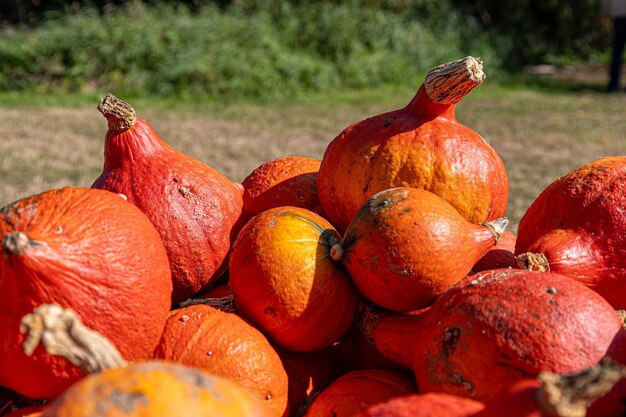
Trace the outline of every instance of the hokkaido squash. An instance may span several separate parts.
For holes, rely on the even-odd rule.
[[[37,400],[54,398],[84,375],[83,371],[65,360],[37,349],[28,357],[21,349],[25,336],[20,330],[20,319],[37,305],[55,303],[74,309],[87,325],[108,337],[128,360],[149,359],[161,335],[170,306],[172,283],[167,255],[158,233],[147,217],[136,207],[110,191],[84,188],[65,188],[49,191],[17,201],[0,210],[0,365],[0,385]]]
[[[475,273],[491,269],[495,269],[513,267],[516,265],[514,251],[515,253],[516,236],[506,229],[494,247],[490,248],[487,252],[472,268],[471,273]]]
[[[441,393],[425,393],[423,394],[415,394],[394,398],[386,402],[374,405],[370,407],[362,413],[357,417],[469,417],[473,416],[484,408],[484,404],[468,398]]]
[[[431,70],[415,96],[406,107],[368,118],[345,128],[326,148],[318,174],[318,194],[325,212],[332,223],[344,231],[353,217],[368,198],[383,190],[396,187],[414,187],[433,192],[447,201],[472,223],[481,223],[503,217],[506,210],[508,195],[508,180],[503,162],[495,151],[479,134],[458,122],[455,117],[455,105],[485,79],[481,60],[471,57],[438,66]]]
[[[325,217],[317,192],[317,173],[321,164],[321,160],[300,156],[287,156],[267,162],[256,168],[243,180],[242,184],[244,188],[243,201],[246,216],[251,217],[267,209],[283,206],[292,206],[305,208]]]
[[[557,274],[511,269],[498,269],[481,272],[467,277],[442,294],[429,310],[418,316],[392,316],[382,319],[374,331],[375,344],[383,354],[412,368],[421,392],[440,392],[469,397],[482,401],[495,397],[504,389],[520,379],[534,378],[542,371],[561,373],[577,372],[596,364],[605,354],[621,324],[611,306],[599,295],[583,285],[567,277]]]
[[[467,275],[474,264],[491,248],[496,244],[508,222],[505,218],[482,225],[470,223],[449,203],[431,192],[416,188],[398,187],[377,193],[364,204],[352,220],[341,241],[332,246],[331,256],[344,264],[354,282],[363,295],[379,306],[396,311],[410,311],[427,307],[444,291]]]
[[[235,314],[226,312],[207,305],[192,305],[170,312],[162,337],[155,350],[154,358],[179,363],[186,366],[203,370],[208,373],[226,378],[238,383],[252,392],[272,410],[272,415],[276,417],[287,416],[288,379],[280,358],[263,334]]]
[[[103,171],[92,187],[122,193],[148,216],[159,232],[167,251],[171,267],[174,286],[171,303],[176,304],[187,299],[217,280],[227,265],[227,256],[238,231],[243,224],[242,188],[214,169],[197,160],[174,149],[161,139],[146,121],[136,117],[135,111],[131,106],[107,93],[97,107],[107,120],[108,128],[105,139],[104,164]]]
[[[354,319],[357,301],[357,292],[344,268],[330,257],[331,246],[339,240],[339,236],[330,223],[315,213],[303,208],[285,206],[267,210],[252,218],[241,231],[233,247],[229,264],[230,284],[237,309],[243,317],[249,320],[268,336],[271,341],[286,349],[296,351],[308,351],[319,350],[331,345],[348,330]]]
[[[531,205],[520,221],[515,251],[521,267],[559,273],[580,281],[596,291],[609,301],[615,309],[626,309],[626,209],[626,156],[610,156],[596,160],[561,177],[548,186]]]

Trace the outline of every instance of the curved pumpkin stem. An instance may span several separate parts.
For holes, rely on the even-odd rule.
[[[440,65],[432,69],[427,75],[424,84],[425,89],[428,96],[433,102],[446,105],[452,105],[459,102],[475,88],[483,82],[486,77],[483,71],[482,62],[481,58],[468,57]]]
[[[589,404],[609,392],[620,379],[626,376],[626,367],[608,359],[604,359],[598,365],[577,373],[566,375],[559,375],[548,372],[539,373],[538,379],[543,383],[543,387],[537,391],[537,399],[547,414],[562,417],[585,417],[587,409]]]
[[[132,106],[109,93],[106,93],[98,104],[97,109],[104,115],[107,120],[109,130],[110,129],[119,132],[129,129],[136,123],[136,114],[134,109]]]
[[[22,347],[27,356],[31,356],[41,341],[49,354],[63,357],[86,372],[92,373],[115,367],[123,366],[127,364],[115,346],[101,334],[84,326],[74,311],[55,304],[45,304],[36,308],[34,312],[24,316],[21,321],[21,331],[27,335]]]
[[[489,228],[489,229],[495,237],[496,243],[498,242],[504,233],[509,223],[509,218],[503,217],[498,219],[484,223],[483,225]]]
[[[525,269],[531,271],[550,272],[549,262],[545,255],[541,253],[535,253],[527,252],[519,255],[515,257],[515,264],[518,269]]]

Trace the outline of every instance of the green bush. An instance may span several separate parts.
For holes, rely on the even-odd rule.
[[[110,90],[129,95],[149,94],[221,98],[286,96],[309,91],[321,91],[339,88],[359,88],[390,84],[418,84],[427,70],[440,63],[470,54],[493,57],[489,68],[498,67],[497,57],[486,41],[474,36],[469,43],[452,19],[439,22],[436,30],[418,19],[409,10],[396,10],[356,1],[337,4],[322,2],[293,2],[273,0],[258,6],[241,5],[224,8],[208,5],[192,13],[187,7],[161,3],[150,7],[136,1],[101,14],[91,9],[45,22],[33,29],[5,29],[0,35],[0,90],[27,89],[73,91]]]

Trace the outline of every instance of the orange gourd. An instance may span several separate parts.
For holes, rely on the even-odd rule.
[[[394,398],[386,402],[375,405],[358,415],[358,417],[472,417],[484,408],[484,404],[480,402],[467,398],[443,393],[425,393],[423,394],[415,394]]]
[[[252,392],[271,409],[273,417],[287,416],[288,379],[280,358],[263,334],[235,314],[223,311],[207,305],[192,305],[171,312],[165,326],[163,334],[154,354],[155,358],[179,363],[191,367],[201,369],[211,374],[223,377],[238,383]]]
[[[370,369],[352,371],[343,375],[336,380],[327,388],[319,394],[307,410],[305,417],[354,417],[372,405],[387,401],[392,398],[399,397],[416,392],[416,388],[410,376],[389,370]]]
[[[474,264],[491,248],[495,245],[508,221],[502,219],[483,225],[477,225],[469,222],[458,213],[453,206],[433,193],[417,188],[399,187],[380,192],[368,199],[350,223],[341,242],[334,244],[331,253],[333,259],[342,261],[359,290],[371,301],[385,308],[396,311],[410,311],[427,307],[443,292],[467,275]]]
[[[183,415],[203,417],[269,417],[273,415],[262,402],[244,388],[230,380],[177,364],[154,361],[113,368],[90,375],[71,387],[60,397],[47,406],[41,417],[179,417]]]
[[[318,192],[322,206],[332,223],[342,230],[346,229],[351,220],[365,201],[378,192],[395,187],[411,187],[424,189],[438,195],[450,203],[471,223],[480,223],[504,217],[508,196],[508,179],[502,161],[493,148],[477,133],[457,121],[455,117],[455,105],[485,78],[481,60],[471,57],[439,66],[430,71],[416,95],[406,107],[365,119],[346,128],[331,142],[325,151],[318,175]]]
[[[170,306],[172,283],[167,255],[158,233],[145,214],[120,196],[108,191],[83,188],[65,188],[50,191],[15,202],[0,210],[0,330],[0,384],[28,397],[40,399],[54,398],[84,375],[83,371],[61,358],[47,354],[43,349],[35,349],[30,357],[21,349],[26,337],[20,330],[20,320],[40,304],[55,303],[74,309],[87,325],[108,337],[129,361],[149,358],[160,337]]]
[[[277,207],[263,212],[252,218],[241,231],[233,247],[229,264],[230,284],[238,311],[266,334],[271,341],[288,350],[301,351],[313,351],[329,346],[348,330],[354,319],[357,300],[357,293],[349,277],[341,265],[330,258],[330,249],[340,238],[330,223],[318,215],[306,209],[294,207]]]
[[[174,286],[172,302],[176,304],[189,298],[217,280],[226,267],[228,253],[238,231],[243,224],[242,207],[242,189],[219,172],[201,162],[174,149],[161,139],[146,121],[136,117],[134,109],[126,103],[107,93],[97,107],[108,121],[108,130],[106,134],[103,171],[92,187],[105,189],[126,195],[129,201],[139,207],[150,219],[160,233],[170,261]]]
[[[317,174],[322,161],[316,159],[299,156],[287,156],[267,162],[253,170],[242,182],[244,188],[243,201],[245,214],[250,217],[268,209],[283,206],[292,206],[305,208],[325,217],[317,192]]]

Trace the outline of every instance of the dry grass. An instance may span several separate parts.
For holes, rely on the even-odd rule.
[[[626,154],[626,95],[607,95],[591,92],[584,93],[488,90],[473,93],[458,107],[457,114],[460,120],[482,134],[502,156],[509,174],[511,191],[508,215],[511,219],[513,231],[528,206],[544,187],[558,177],[579,166],[605,155]],[[285,155],[299,155],[321,158],[328,142],[347,125],[368,116],[403,105],[411,97],[409,91],[405,96],[389,97],[382,100],[337,100],[330,104],[290,104],[282,106],[232,106],[215,112],[215,107],[189,106],[168,111],[159,106],[144,105],[138,110],[172,146],[201,160],[221,171],[232,179],[240,181],[257,166],[266,161]],[[88,187],[101,171],[105,121],[93,106],[73,108],[0,108],[0,205],[52,188],[71,185]]]

